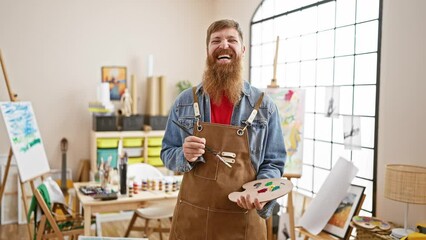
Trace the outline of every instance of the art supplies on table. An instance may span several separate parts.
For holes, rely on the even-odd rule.
[[[81,192],[85,195],[93,195],[98,194],[103,192],[105,191],[101,188],[103,187],[97,186],[82,186],[79,188],[80,192]]]
[[[251,199],[257,198],[261,202],[266,202],[283,196],[289,193],[293,188],[292,182],[286,179],[280,178],[274,178],[272,179],[265,179],[257,180],[246,183],[241,187],[245,189],[243,192],[233,192],[228,195],[229,199],[234,202],[237,202],[237,199],[248,194],[250,194]]]
[[[101,187],[99,186],[81,186],[79,189],[79,191],[85,195],[91,196],[95,199],[106,200],[113,200],[118,198],[118,196],[117,192],[113,192],[107,191]]]
[[[386,231],[391,229],[391,225],[388,223],[380,219],[372,217],[362,216],[355,216],[352,218],[352,222],[358,227],[365,228],[363,229],[382,231]]]
[[[357,228],[357,235],[362,236],[374,235],[379,236],[385,235],[387,236],[391,234],[391,228],[392,228],[391,224],[380,219],[379,218],[363,216],[354,216],[351,223],[353,226]]]
[[[93,195],[94,200],[95,199],[98,199],[103,201],[108,200],[114,200],[118,199],[118,194],[116,192],[112,192],[108,193],[102,192],[104,193],[100,193]]]
[[[127,193],[127,175],[128,157],[126,152],[125,152],[123,157],[120,158],[119,171],[120,169],[120,193],[123,195]]]

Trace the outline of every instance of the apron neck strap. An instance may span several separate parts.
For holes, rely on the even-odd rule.
[[[196,87],[193,87],[192,89],[194,101],[193,106],[194,114],[197,121],[197,128],[199,131],[203,128],[202,127],[200,124],[200,112],[199,108],[198,97],[196,93]]]
[[[255,117],[256,116],[262,102],[264,96],[264,92],[262,92],[260,97],[258,99],[255,106],[250,115],[251,116],[247,119],[247,123],[249,123],[245,125],[251,125]]]
[[[244,127],[237,130],[237,134],[241,136],[243,135],[248,126],[250,126],[254,120],[257,114],[261,104],[264,96],[264,92],[262,92],[255,105],[255,106],[246,122],[244,123]]]

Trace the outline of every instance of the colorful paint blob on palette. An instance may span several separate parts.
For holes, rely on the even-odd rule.
[[[268,191],[269,190],[271,192],[275,191],[281,188],[280,187],[280,186],[273,185],[273,182],[271,181],[269,182],[267,182],[263,185],[266,186],[262,188],[257,191],[259,193],[264,193]],[[260,188],[262,184],[260,183],[256,183],[252,186],[256,189]],[[280,183],[283,184],[285,183]]]

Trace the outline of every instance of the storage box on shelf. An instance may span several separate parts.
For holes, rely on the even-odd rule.
[[[128,159],[128,164],[142,163],[144,158],[143,157],[143,153],[144,139],[142,138],[123,138],[123,151],[127,153]]]
[[[95,131],[117,131],[117,119],[115,115],[107,115],[97,114],[93,114],[92,125],[93,123],[92,129]]]
[[[159,166],[163,166],[163,163],[161,159],[160,160],[160,156],[162,141],[162,137],[152,137],[154,138],[149,138],[148,141],[147,156],[148,154],[147,163],[148,163],[154,166],[161,167]]]
[[[107,160],[113,150],[117,151],[118,141],[122,139],[123,145],[123,150],[126,150],[130,154],[129,163],[143,162],[154,163],[153,165],[158,166],[162,165],[159,154],[159,150],[161,150],[161,142],[164,135],[164,131],[91,131],[90,138],[90,154],[91,170],[94,174],[97,170],[98,161],[102,158],[99,155],[98,150],[103,150],[104,152],[100,153],[106,155]],[[154,156],[155,160],[148,162],[148,153],[153,151],[149,148],[155,148],[155,149],[153,154],[158,156]],[[105,149],[110,149],[110,152],[105,153]],[[105,156],[103,158],[105,162]],[[116,160],[118,156],[117,152],[117,154]],[[161,162],[161,164],[157,161]]]
[[[96,148],[97,146],[96,153],[97,153],[96,160],[96,166],[98,166],[102,163],[107,163],[114,168],[118,168],[117,167],[118,150],[117,150],[119,138],[98,138],[96,141]]]
[[[120,130],[127,131],[140,131],[143,129],[144,121],[144,116],[142,115],[133,115],[129,116],[121,116],[120,119],[120,126],[123,128]]]
[[[152,130],[165,130],[168,118],[168,116],[155,116],[145,115],[144,118],[144,124],[150,126]]]

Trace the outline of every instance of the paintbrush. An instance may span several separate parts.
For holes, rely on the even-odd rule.
[[[231,168],[233,167],[223,159],[219,154],[220,153],[213,150],[213,149],[206,145],[205,144],[205,149],[217,157],[227,166]],[[189,132],[184,126],[174,120],[171,121],[175,124],[182,130],[187,134],[190,136],[195,136]]]

